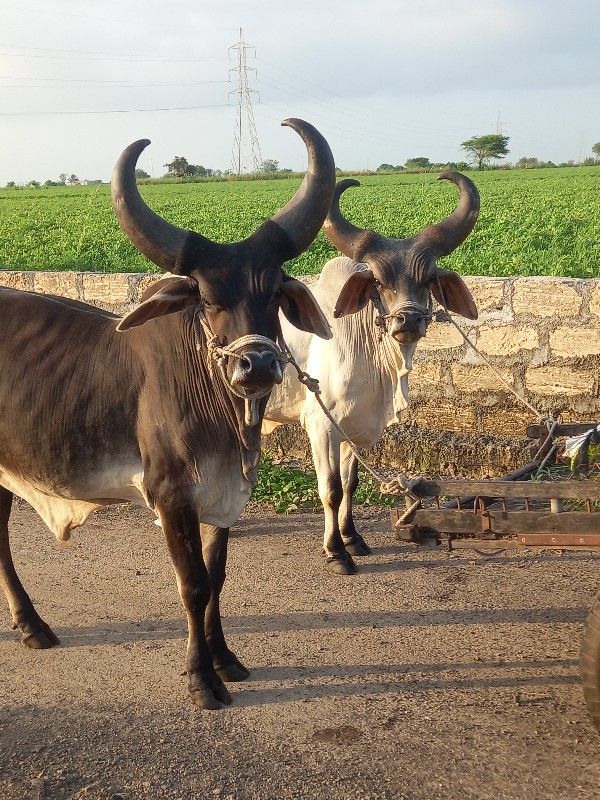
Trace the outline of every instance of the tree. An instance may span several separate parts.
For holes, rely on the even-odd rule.
[[[174,177],[180,178],[187,177],[208,177],[213,175],[213,170],[200,165],[196,165],[189,163],[186,157],[176,156],[173,161],[164,165],[168,170],[168,174]]]
[[[175,177],[181,177],[193,174],[191,171],[191,166],[185,157],[177,156],[172,162],[162,165],[167,168],[169,174]]]
[[[428,169],[432,166],[428,158],[424,157],[409,158],[405,163],[405,167],[408,169]]]
[[[534,157],[522,157],[516,162],[515,167],[518,168],[537,168],[541,166],[539,160]]]
[[[146,179],[150,177],[150,175],[142,169],[138,168],[136,169],[135,170],[135,178],[138,179]]]
[[[509,137],[498,134],[489,134],[482,136],[475,136],[461,144],[461,149],[476,160],[478,170],[483,169],[485,164],[489,162],[492,158],[502,158],[507,155],[509,151],[507,146],[509,141]]]
[[[592,151],[596,156],[600,158],[600,142],[596,142],[592,147]]]
[[[277,172],[279,168],[279,162],[275,160],[271,159],[263,160],[260,166],[260,171],[264,173],[268,173],[272,174]]]
[[[201,165],[190,165],[190,170],[191,168],[193,176],[204,177],[211,177],[213,174],[213,170],[210,168],[206,168]]]

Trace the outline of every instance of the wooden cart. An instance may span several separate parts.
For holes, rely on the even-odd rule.
[[[538,441],[535,460],[518,470],[495,480],[420,480],[411,486],[412,499],[407,499],[405,508],[391,508],[392,527],[400,541],[417,545],[445,545],[450,551],[458,548],[501,549],[529,547],[600,549],[600,481],[587,479],[569,480],[531,480],[559,437],[580,435],[595,427],[597,423],[556,424],[550,437],[545,425],[532,425],[527,430],[528,437]],[[600,596],[599,592],[585,622],[580,655],[581,674],[584,696],[594,723],[600,732]],[[415,503],[415,497],[421,501],[420,505]]]

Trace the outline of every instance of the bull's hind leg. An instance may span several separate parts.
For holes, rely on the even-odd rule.
[[[346,551],[353,556],[362,556],[369,555],[372,551],[362,536],[357,532],[353,517],[353,496],[359,484],[358,471],[358,460],[346,442],[342,442],[340,447],[341,453],[340,469],[343,491],[343,496],[339,511],[339,527]]]
[[[20,630],[23,643],[33,649],[46,649],[58,644],[59,640],[50,628],[37,613],[16,572],[12,558],[9,539],[8,524],[12,505],[13,493],[0,486],[0,581],[6,596],[13,621],[13,627]]]
[[[250,672],[239,660],[227,645],[222,627],[220,611],[220,595],[225,581],[227,552],[229,529],[202,524],[201,529],[202,550],[204,560],[210,577],[211,594],[205,617],[205,633],[208,646],[212,656],[214,668],[221,679],[226,682],[241,681],[249,677]]]

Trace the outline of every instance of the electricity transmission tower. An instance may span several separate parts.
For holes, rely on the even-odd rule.
[[[229,71],[238,73],[238,88],[229,93],[237,96],[236,118],[232,154],[232,170],[237,174],[260,171],[262,164],[262,159],[254,119],[251,100],[251,94],[259,94],[254,90],[248,87],[248,69],[246,61],[246,51],[252,47],[244,42],[242,29],[240,28],[240,41],[228,49],[237,51],[237,66]]]

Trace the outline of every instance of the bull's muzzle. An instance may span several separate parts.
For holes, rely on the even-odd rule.
[[[410,343],[415,342],[426,335],[427,325],[430,320],[430,315],[421,311],[402,311],[389,316],[388,321],[388,333],[400,343]]]
[[[281,354],[269,349],[259,351],[255,350],[246,350],[236,359],[235,364],[230,380],[231,385],[239,389],[252,393],[262,388],[269,389],[275,384],[280,384],[283,379],[283,375],[281,363]]]

